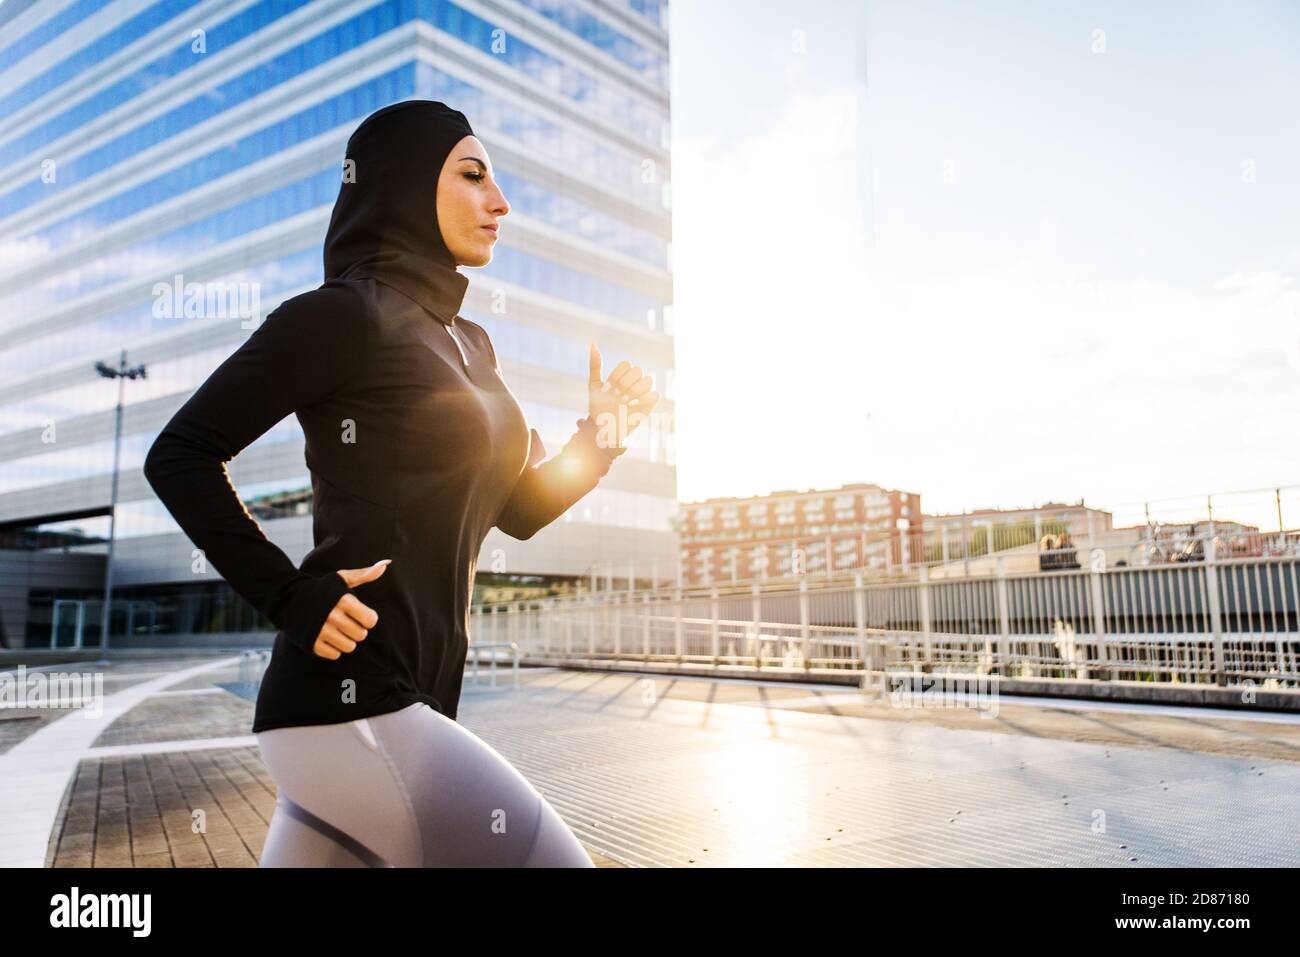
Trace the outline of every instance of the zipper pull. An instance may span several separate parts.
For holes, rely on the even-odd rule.
[[[455,334],[452,326],[448,324],[444,324],[444,328],[455,343],[461,358],[463,368],[468,372],[469,367],[467,357],[463,347],[459,339]]]

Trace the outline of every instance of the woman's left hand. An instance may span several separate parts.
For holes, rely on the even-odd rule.
[[[589,415],[608,447],[623,447],[627,436],[647,418],[660,399],[659,393],[651,390],[654,384],[652,376],[645,375],[640,366],[633,366],[625,360],[620,362],[605,380],[601,378],[602,359],[596,344],[592,341],[589,353]]]

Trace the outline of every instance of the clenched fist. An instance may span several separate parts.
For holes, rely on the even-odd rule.
[[[651,390],[654,384],[653,377],[645,375],[641,367],[632,365],[625,360],[620,362],[605,380],[601,378],[602,359],[596,344],[592,341],[589,352],[589,417],[600,431],[598,438],[603,446],[621,449],[628,435],[647,418],[660,399],[659,393]]]
[[[331,611],[313,645],[313,651],[317,656],[336,661],[344,653],[352,652],[379,620],[377,613],[352,594],[348,593],[342,596]],[[384,559],[367,568],[361,569],[343,569],[336,571],[351,588],[375,580],[384,573],[391,559]]]

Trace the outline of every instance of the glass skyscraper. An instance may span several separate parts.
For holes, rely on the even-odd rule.
[[[465,113],[488,151],[511,208],[490,266],[472,270],[463,315],[489,329],[508,382],[553,455],[586,413],[587,342],[598,341],[608,370],[625,357],[654,375],[664,422],[673,409],[673,371],[667,0],[390,0],[382,1],[9,0],[0,7],[0,480],[0,620],[10,646],[98,644],[119,389],[124,397],[115,525],[113,645],[191,643],[273,630],[200,559],[146,483],[140,467],[153,438],[178,407],[274,306],[323,282],[322,242],[339,186],[346,137],[374,109],[407,98],[438,99]],[[493,529],[480,556],[480,576],[660,576],[674,574],[676,487],[671,431],[655,423],[591,493],[535,538],[521,543]],[[232,484],[268,536],[297,563],[311,546],[310,484],[297,420],[291,415],[243,451],[229,466]],[[117,380],[102,376],[95,364],[117,368],[124,349],[127,366],[145,365],[145,377]]]

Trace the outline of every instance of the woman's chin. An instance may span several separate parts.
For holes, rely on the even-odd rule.
[[[476,250],[473,253],[462,260],[460,264],[473,268],[478,268],[488,265],[492,259],[492,251],[490,247]]]

